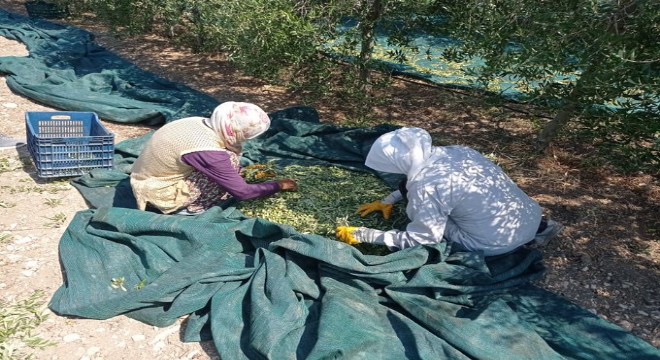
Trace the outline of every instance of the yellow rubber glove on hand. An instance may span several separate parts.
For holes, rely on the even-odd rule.
[[[336,238],[340,241],[341,241],[350,245],[355,245],[360,243],[356,240],[353,234],[357,227],[342,226],[338,226],[336,229]]]
[[[362,218],[369,214],[375,211],[381,211],[384,219],[389,219],[392,213],[393,208],[393,204],[385,204],[380,201],[374,201],[374,202],[366,204],[361,205],[358,209],[357,214],[358,212]]]

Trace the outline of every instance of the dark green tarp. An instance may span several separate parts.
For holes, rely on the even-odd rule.
[[[95,171],[74,181],[94,209],[80,211],[69,224],[58,245],[65,281],[52,298],[49,307],[60,315],[100,319],[123,315],[157,326],[165,326],[186,315],[185,341],[212,339],[223,359],[347,358],[354,359],[660,359],[660,352],[644,341],[556,295],[532,285],[544,274],[541,253],[527,248],[502,256],[486,258],[476,253],[465,252],[450,244],[414,247],[385,256],[365,255],[352,247],[325,237],[299,234],[293,228],[244,216],[232,207],[216,207],[197,217],[162,215],[132,209],[126,172],[145,141],[145,137],[117,144],[117,170]],[[191,89],[167,82],[136,68],[94,44],[87,32],[24,18],[0,11],[0,35],[26,42],[33,53],[28,59],[0,58],[0,71],[8,74],[12,89],[36,100],[68,110],[95,111],[107,119],[128,122],[166,120],[208,113],[217,102]],[[273,128],[245,149],[244,162],[272,160],[282,163],[335,165],[365,172],[362,162],[372,140],[392,127],[358,129],[319,124],[315,110],[302,107],[273,112]],[[80,92],[66,99],[66,88]],[[383,178],[392,186],[397,179]],[[86,99],[81,109],[79,99]]]
[[[0,36],[19,41],[25,44],[30,53],[29,57],[4,57],[0,59],[0,73],[6,74],[8,86],[15,92],[49,106],[69,111],[94,111],[103,119],[123,123],[135,123],[156,124],[186,116],[210,113],[217,104],[216,100],[190,88],[155,76],[142,70],[95,43],[91,33],[72,27],[62,26],[42,20],[34,20],[0,10]]]
[[[120,208],[104,208],[78,212],[60,241],[60,252],[67,280],[53,297],[50,306],[55,312],[90,318],[103,319],[123,314],[155,326],[167,326],[181,316],[192,314],[187,323],[185,340],[196,341],[211,336],[223,359],[261,358],[356,359],[652,359],[658,356],[657,350],[634,336],[553,294],[528,284],[543,274],[540,252],[524,249],[506,256],[485,258],[475,253],[455,251],[445,244],[415,247],[383,256],[368,256],[342,243],[317,236],[300,234],[290,227],[244,217],[236,210],[215,208],[197,217],[171,216]],[[122,278],[125,291],[111,286],[112,278]]]

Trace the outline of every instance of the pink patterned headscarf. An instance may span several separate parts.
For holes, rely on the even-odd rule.
[[[243,143],[260,135],[267,131],[270,126],[270,119],[264,110],[258,106],[250,103],[240,102],[224,102],[215,108],[210,118],[205,119],[205,123],[224,139],[225,145],[228,149],[236,153],[240,153]]]

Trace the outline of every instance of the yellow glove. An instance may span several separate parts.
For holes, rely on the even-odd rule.
[[[336,229],[336,238],[340,241],[341,241],[350,245],[355,245],[360,243],[356,240],[353,234],[357,227],[342,226],[338,226]]]
[[[389,219],[392,213],[393,208],[393,204],[385,204],[380,201],[374,201],[374,202],[366,204],[361,205],[358,209],[357,213],[360,213],[360,216],[363,217],[375,211],[381,211],[384,219]]]

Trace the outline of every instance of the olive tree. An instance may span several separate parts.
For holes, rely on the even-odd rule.
[[[537,143],[539,150],[544,150],[569,121],[577,120],[583,126],[594,130],[600,127],[605,133],[619,131],[619,136],[609,136],[621,142],[636,142],[655,154],[656,162],[660,145],[660,112],[657,105],[660,100],[660,2],[653,0],[469,0],[458,2],[447,0],[435,1],[439,14],[446,16],[446,30],[462,41],[461,45],[447,50],[444,56],[449,59],[483,58],[485,65],[481,70],[481,80],[486,82],[500,76],[513,76],[530,89],[527,99],[542,102],[556,109],[554,119],[543,126],[538,135]]]

